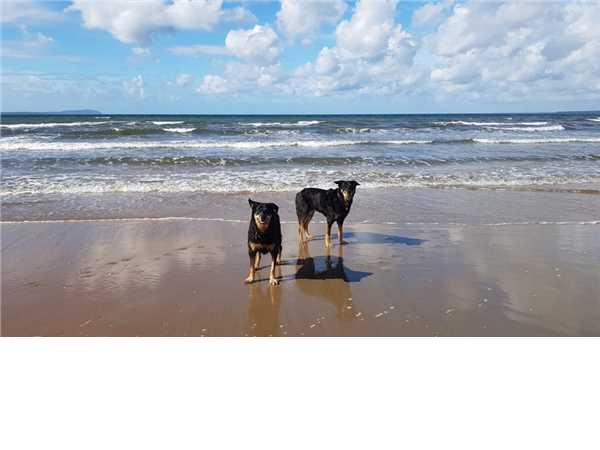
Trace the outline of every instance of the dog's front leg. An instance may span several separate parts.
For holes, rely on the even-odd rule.
[[[278,256],[278,252],[272,252],[271,254],[272,260],[270,272],[270,279],[269,281],[271,286],[274,286],[279,284],[279,280],[275,278],[275,272],[276,264]]]
[[[256,266],[255,268],[256,258],[256,254],[259,252],[256,252],[249,248],[248,251],[250,263],[250,268],[248,276],[244,281],[246,282],[244,283],[253,283],[255,276]]]
[[[261,258],[261,254],[260,252],[256,252],[255,261],[255,265],[254,263],[255,270],[259,270],[260,268]]]
[[[348,242],[343,239],[343,221],[338,221],[338,236],[339,244],[342,245],[348,244]]]

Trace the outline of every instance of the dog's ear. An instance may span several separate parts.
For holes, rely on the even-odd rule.
[[[249,198],[248,201],[251,208],[254,209],[256,206],[257,204],[258,203]]]
[[[273,203],[270,203],[270,206],[275,210],[275,214],[276,212],[277,214],[279,209],[277,205]]]
[[[343,183],[345,182],[343,180],[340,180],[333,182],[339,186]]]
[[[361,184],[355,181],[351,181],[351,182],[354,186],[358,186]]]

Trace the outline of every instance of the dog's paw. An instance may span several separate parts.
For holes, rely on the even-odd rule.
[[[342,241],[339,241],[339,245],[345,245],[349,244],[349,242],[344,240],[340,240]]]
[[[269,282],[271,286],[274,286],[279,285],[280,281],[274,278],[271,278]]]
[[[250,277],[245,278],[244,281],[245,284],[250,284],[254,282],[254,278],[249,276]]]

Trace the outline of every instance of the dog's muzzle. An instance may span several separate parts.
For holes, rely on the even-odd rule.
[[[257,227],[261,232],[265,232],[268,228],[270,223],[270,219],[268,218],[267,217],[264,221],[261,217],[255,215],[255,223]]]
[[[342,196],[344,201],[346,205],[346,207],[349,203],[351,199],[351,194],[347,192],[343,191],[342,192]]]

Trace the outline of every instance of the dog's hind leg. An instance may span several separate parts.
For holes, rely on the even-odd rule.
[[[256,252],[249,248],[248,251],[250,263],[250,268],[248,276],[244,281],[246,283],[253,283],[255,277],[255,273],[256,269],[255,265],[257,257],[256,254],[259,252]]]
[[[299,192],[296,196],[295,200],[297,219],[298,217],[298,227],[299,241],[303,241],[305,239],[304,230],[304,223],[308,207],[303,197],[302,192]]]
[[[308,229],[309,224],[313,217],[315,211],[311,210],[304,219],[304,231],[306,239],[307,240],[311,240],[313,237],[310,233]]]

